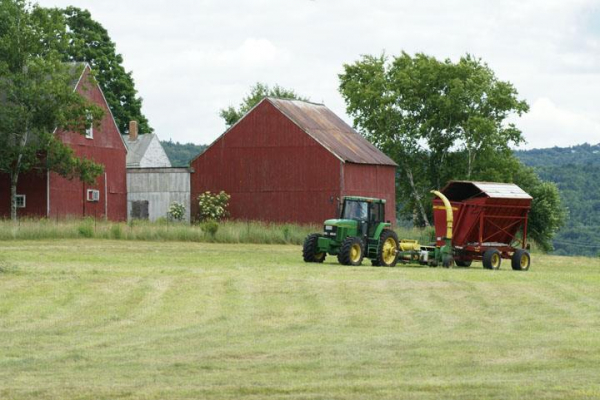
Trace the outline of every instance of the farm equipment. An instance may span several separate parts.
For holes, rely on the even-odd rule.
[[[414,240],[398,240],[389,223],[384,222],[383,208],[384,200],[354,197],[344,197],[341,219],[325,221],[324,234],[310,234],[305,240],[303,252],[305,262],[322,262],[328,254],[337,255],[340,263],[347,265],[360,265],[363,256],[371,259],[373,266],[394,266],[397,262],[446,267],[456,266],[469,267],[473,261],[481,261],[485,269],[500,269],[502,259],[510,260],[513,270],[529,270],[531,260],[527,244],[527,220],[532,198],[515,184],[460,181],[451,181],[440,191],[432,191],[436,197],[433,202],[436,242],[424,246]],[[355,205],[351,202],[364,204],[365,210],[359,216],[348,211]]]
[[[324,234],[309,234],[305,240],[303,248],[303,257],[305,262],[313,262],[322,263],[328,254],[337,256],[339,262],[344,265],[360,265],[365,257],[370,259],[374,266],[394,266],[397,260],[398,248],[398,238],[396,234],[391,228],[391,224],[385,221],[385,200],[365,197],[343,197],[340,218],[327,220],[324,223]]]

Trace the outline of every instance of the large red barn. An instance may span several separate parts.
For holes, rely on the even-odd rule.
[[[117,221],[126,220],[127,215],[126,160],[127,151],[101,88],[91,76],[90,66],[86,64],[77,64],[73,66],[76,74],[74,89],[104,110],[104,118],[84,135],[77,133],[57,130],[56,134],[62,141],[70,146],[78,157],[85,157],[103,165],[105,172],[99,177],[94,185],[87,185],[77,179],[70,180],[62,177],[55,173],[44,170],[39,170],[20,175],[17,188],[19,200],[18,216],[59,218],[71,216],[76,217],[90,216],[96,218],[105,218]],[[0,216],[10,216],[10,178],[6,175],[0,175]]]
[[[336,215],[338,199],[347,195],[366,196],[386,199],[386,219],[395,222],[395,173],[397,165],[324,105],[295,100],[266,98],[256,106],[191,162],[193,172],[191,176],[192,216],[197,214],[197,196],[205,191],[218,192],[222,190],[231,195],[229,210],[233,219],[268,221],[272,222],[319,223]]]

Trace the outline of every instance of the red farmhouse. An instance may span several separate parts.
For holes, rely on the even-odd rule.
[[[73,88],[104,110],[104,116],[101,122],[88,131],[85,136],[77,133],[60,131],[56,133],[63,142],[71,146],[78,157],[84,157],[104,165],[105,173],[99,177],[94,185],[87,185],[76,179],[68,180],[52,172],[42,170],[20,175],[18,183],[18,216],[48,217],[53,218],[72,216],[77,217],[89,216],[99,218],[107,218],[114,221],[126,220],[127,201],[126,194],[126,148],[100,86],[91,78],[89,65],[78,64],[76,81]],[[10,216],[10,182],[8,176],[0,174],[0,216]]]
[[[300,101],[266,98],[227,131],[191,162],[193,172],[191,176],[192,216],[197,214],[197,196],[206,191],[217,192],[223,190],[231,195],[230,206],[231,217],[235,219],[276,222],[319,223],[336,215],[338,198],[348,195],[376,197],[386,199],[386,219],[395,221],[395,178],[396,164],[366,140],[324,105]]]

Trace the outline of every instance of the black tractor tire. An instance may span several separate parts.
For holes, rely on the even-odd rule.
[[[452,256],[448,255],[444,255],[442,261],[442,266],[445,268],[452,268],[454,264],[454,260]]]
[[[500,269],[501,261],[501,253],[496,249],[489,249],[484,252],[482,260],[483,267],[486,269],[490,269],[495,270]]]
[[[371,259],[371,265],[375,267],[377,267],[382,266],[379,263],[378,259]]]
[[[377,256],[375,260],[372,260],[372,263],[376,261],[377,266],[392,267],[396,265],[398,257],[399,243],[398,236],[393,230],[389,229],[384,229],[381,234],[379,240],[379,244],[377,252]],[[393,249],[388,247],[392,244]],[[395,252],[392,254],[389,252],[391,251]]]
[[[524,249],[517,249],[514,253],[511,258],[511,265],[513,270],[527,271],[529,269],[531,260],[530,253]]]
[[[321,263],[325,260],[326,256],[326,252],[318,252],[318,238],[322,235],[318,234],[309,234],[306,238],[304,242],[303,249],[303,258],[305,262]]]
[[[456,265],[460,267],[470,267],[472,263],[472,261],[470,260],[455,260]]]
[[[363,243],[361,239],[357,237],[348,237],[343,241],[338,254],[338,260],[340,264],[345,265],[357,266],[361,265],[362,261],[364,257],[364,248]]]

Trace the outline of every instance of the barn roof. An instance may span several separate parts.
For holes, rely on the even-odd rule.
[[[532,197],[515,184],[509,183],[481,182],[473,181],[451,181],[440,191],[447,196],[449,200],[457,201],[461,201],[468,198],[479,197],[515,199],[527,199],[531,201]]]
[[[373,145],[324,105],[304,101],[272,98],[266,98],[262,101],[268,101],[285,115],[304,131],[324,147],[343,161],[352,163],[397,166],[395,162]]]

